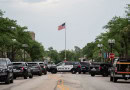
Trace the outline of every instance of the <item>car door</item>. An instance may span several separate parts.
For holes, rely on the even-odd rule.
[[[13,76],[13,68],[12,64],[10,60],[7,60],[7,67],[9,71],[10,75],[10,77]]]
[[[71,70],[73,67],[72,63],[68,62],[66,62],[64,68],[65,71],[71,71]]]
[[[58,71],[65,71],[65,67],[64,69],[65,63],[62,63],[58,65],[57,68]]]

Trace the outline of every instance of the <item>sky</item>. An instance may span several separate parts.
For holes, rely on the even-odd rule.
[[[86,44],[91,42],[95,40],[96,36],[100,35],[100,33],[107,31],[102,27],[107,24],[109,20],[110,20],[115,16],[120,16],[125,17],[125,10],[126,4],[130,4],[130,0],[0,0],[0,9],[6,12],[4,16],[9,18],[12,19],[17,20],[17,23],[22,26],[27,26],[29,31],[31,31],[35,32],[36,36],[36,40],[41,43],[45,47],[46,51],[51,46],[55,49],[59,51],[64,50],[65,46],[65,30],[58,31],[58,26],[66,22],[67,42],[67,49],[72,50],[70,49],[74,49],[74,46],[79,46],[77,47],[83,48]]]

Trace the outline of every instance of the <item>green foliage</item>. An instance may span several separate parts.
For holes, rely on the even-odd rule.
[[[12,19],[2,17],[4,12],[3,13],[0,9],[0,57],[6,57],[6,55],[5,53],[10,54],[7,57],[8,57],[12,60],[18,61],[23,60],[23,50],[25,50],[26,55],[26,57],[27,55],[26,60],[42,60],[44,55],[44,48],[41,44],[36,41],[32,40],[32,39],[29,32],[26,31],[27,27],[22,27],[19,25],[16,24],[18,23],[14,20],[10,20]],[[26,44],[29,46],[25,48],[21,46],[24,44]],[[16,40],[14,43],[13,39],[17,39]],[[13,58],[14,57],[16,58]]]

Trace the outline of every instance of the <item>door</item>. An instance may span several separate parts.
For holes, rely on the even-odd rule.
[[[57,66],[57,71],[65,71],[65,63],[62,63]]]

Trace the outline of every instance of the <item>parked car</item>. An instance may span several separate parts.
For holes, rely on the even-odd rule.
[[[127,80],[130,79],[130,59],[120,58],[116,59],[115,58],[113,65],[111,69],[110,76],[110,81],[117,82],[118,79],[123,79]]]
[[[32,70],[31,69],[26,62],[13,62],[13,68],[14,76],[13,76],[15,80],[17,77],[24,77],[24,79],[27,79],[29,76],[29,78],[33,78]]]
[[[90,63],[88,62],[80,62],[81,66],[81,73],[82,71],[84,75],[86,72],[89,72]]]
[[[38,62],[28,62],[28,64],[32,71],[33,75],[37,75],[41,76],[42,74],[42,69]]]
[[[61,62],[56,65],[51,66],[49,70],[51,73],[64,72],[72,72],[74,74],[78,72],[81,73],[81,66],[79,62],[67,61],[65,62]]]
[[[104,77],[109,75],[110,73],[111,64],[109,63],[102,63],[98,62],[100,63],[92,63],[92,65],[90,67],[90,72],[88,72],[92,75],[90,76],[100,75],[104,76]]]
[[[10,60],[11,59],[5,58],[0,58],[0,82],[5,82],[6,84],[13,83],[13,66]]]
[[[44,64],[44,62],[39,62],[37,63],[41,66],[42,72],[45,76],[47,73],[47,66],[48,65]]]

